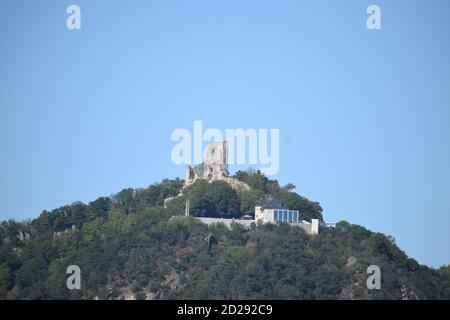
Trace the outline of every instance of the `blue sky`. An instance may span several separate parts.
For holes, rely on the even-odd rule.
[[[205,128],[280,128],[280,171],[276,178],[282,183],[293,182],[301,194],[322,204],[326,220],[346,220],[395,237],[400,248],[421,263],[436,267],[450,263],[450,196],[449,192],[450,170],[450,34],[450,1],[263,1],[259,0],[179,1],[36,1],[6,0],[0,6],[0,220],[36,218],[43,209],[51,209],[80,200],[86,202],[117,192],[126,187],[145,187],[166,177],[184,176],[184,167],[172,164],[170,134],[176,127],[192,130],[194,120],[202,120]],[[382,30],[369,31],[366,26],[366,8],[371,4],[380,5],[382,17]],[[79,4],[82,16],[82,30],[69,31],[65,26],[69,4]]]

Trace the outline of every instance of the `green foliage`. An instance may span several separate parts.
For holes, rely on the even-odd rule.
[[[322,209],[319,203],[310,201],[294,192],[289,191],[285,188],[282,188],[274,193],[274,196],[280,200],[286,207],[292,210],[298,210],[300,214],[300,220],[312,221],[310,219],[316,219],[323,220]]]
[[[187,197],[190,202],[190,212],[192,216],[228,218],[239,216],[240,204],[237,192],[227,183],[223,181],[216,181],[209,183],[204,180],[198,180],[190,187],[187,193]]]
[[[237,171],[233,177],[247,184],[253,189],[259,190],[265,194],[270,194],[275,192],[279,190],[279,185],[277,180],[270,180],[263,174],[259,170],[255,171],[251,169],[244,171]]]
[[[233,176],[237,179],[249,185],[252,189],[250,192],[241,192],[241,209],[244,214],[253,214],[254,207],[257,201],[263,199],[265,195],[270,195],[278,199],[288,208],[292,210],[299,210],[301,220],[305,220],[318,219],[323,220],[322,209],[319,203],[311,201],[303,197],[292,191],[296,188],[292,183],[288,183],[285,187],[280,187],[277,180],[270,180],[259,171],[248,170],[246,171],[239,171]]]
[[[140,300],[148,296],[158,299],[400,299],[400,287],[405,285],[422,299],[450,299],[450,266],[436,270],[420,265],[401,251],[389,237],[343,221],[334,229],[326,230],[315,236],[307,235],[302,229],[286,224],[253,224],[248,230],[237,223],[228,228],[222,224],[207,226],[193,217],[182,217],[184,200],[191,199],[191,210],[197,215],[205,214],[222,217],[228,217],[251,212],[254,202],[267,194],[276,195],[293,208],[321,217],[321,207],[293,193],[294,185],[279,187],[278,182],[270,181],[258,172],[244,172],[236,175],[253,186],[252,190],[238,193],[222,182],[207,183],[199,181],[190,188],[185,196],[173,200],[168,208],[162,208],[164,197],[177,195],[182,185],[182,180],[167,180],[144,189],[126,189],[109,198],[100,198],[88,204],[76,203],[43,213],[34,221],[21,223],[10,221],[0,223],[0,299],[117,299],[132,294]],[[369,290],[365,287],[366,269],[371,264],[380,265],[382,272],[382,290]],[[70,265],[79,265],[82,273],[82,289],[69,291],[66,287],[66,268]]]
[[[244,215],[249,215],[254,216],[254,208],[257,202],[260,200],[264,199],[264,193],[261,191],[257,189],[252,189],[248,191],[243,191],[239,192],[240,206],[240,212]]]
[[[446,265],[448,266],[443,266],[438,270],[440,281],[441,279],[441,283],[443,294],[446,297],[450,297],[450,265]]]

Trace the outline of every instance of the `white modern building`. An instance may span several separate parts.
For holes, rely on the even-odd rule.
[[[279,209],[270,209],[264,208],[260,206],[255,206],[255,220],[259,220],[265,223],[282,222],[295,223],[299,223],[299,211],[295,210]]]
[[[258,222],[259,221],[263,223],[273,223],[284,222],[300,227],[305,230],[309,234],[319,234],[319,229],[320,223],[318,219],[312,219],[310,223],[300,222],[300,215],[298,210],[291,210],[283,208],[283,204],[275,199],[271,199],[260,202],[255,208],[255,221]]]

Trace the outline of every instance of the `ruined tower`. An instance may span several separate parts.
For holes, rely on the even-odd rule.
[[[228,165],[228,145],[227,141],[217,141],[208,145],[206,152],[204,156],[204,162],[192,168],[190,165],[186,165],[185,181],[185,185],[189,185],[193,183],[198,179],[204,179],[208,181],[221,180],[229,176]]]

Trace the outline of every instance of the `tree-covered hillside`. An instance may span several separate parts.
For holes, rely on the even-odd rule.
[[[235,177],[249,185],[252,190],[237,192],[221,182],[215,182],[208,185],[200,181],[194,184],[184,196],[176,199],[167,208],[163,207],[164,199],[178,194],[183,185],[183,180],[164,180],[145,189],[126,189],[113,196],[100,198],[88,204],[76,203],[43,213],[36,219],[27,222],[3,221],[0,226],[0,299],[122,299],[126,298],[149,299],[400,299],[402,286],[422,299],[450,299],[450,271],[449,266],[436,270],[423,266],[408,257],[395,244],[393,239],[341,221],[335,229],[326,230],[315,236],[307,235],[302,229],[283,223],[276,225],[254,225],[248,230],[237,224],[229,229],[222,225],[208,226],[191,217],[183,217],[185,199],[190,199],[193,214],[223,217],[236,217],[253,212],[254,203],[266,195],[276,196],[291,208],[300,210],[304,219],[322,218],[322,209],[318,203],[309,201],[293,192],[293,185],[279,186],[277,181],[268,179],[258,172],[237,172]],[[366,268],[370,265],[380,265],[382,290],[368,290],[366,286]],[[81,268],[81,290],[68,290],[66,268],[75,264]]]

